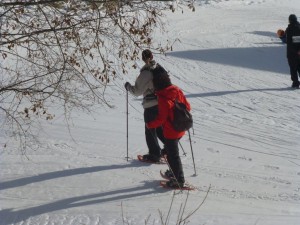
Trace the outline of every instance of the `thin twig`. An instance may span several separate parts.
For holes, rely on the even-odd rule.
[[[199,210],[199,209],[204,203],[207,198],[209,192],[211,188],[211,185],[210,185],[203,200],[197,208],[193,211],[186,217],[181,221],[185,221],[189,218],[198,210]]]
[[[171,202],[167,215],[165,222],[165,225],[169,224],[168,223],[168,219],[169,221],[170,214],[173,204],[175,197],[175,192],[174,190]]]

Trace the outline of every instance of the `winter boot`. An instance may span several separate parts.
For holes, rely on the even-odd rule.
[[[148,154],[144,155],[143,156],[143,160],[156,163],[160,161],[160,158],[156,156]]]
[[[161,150],[161,157],[164,158],[167,154],[167,150],[164,148],[162,149]]]
[[[164,172],[164,176],[169,179],[175,178],[174,177],[173,173],[169,170],[167,170]]]
[[[297,82],[293,82],[291,87],[296,89],[299,88],[299,81]]]
[[[184,182],[177,181],[175,178],[171,178],[170,180],[166,182],[166,185],[170,188],[175,188],[175,189],[179,188],[179,189],[184,187]]]

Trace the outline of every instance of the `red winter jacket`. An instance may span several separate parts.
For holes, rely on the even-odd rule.
[[[190,104],[189,103],[186,99],[183,93],[177,86],[173,85],[171,85],[164,89],[155,92],[158,97],[158,114],[155,120],[151,121],[152,122],[147,123],[147,127],[151,128],[155,128],[161,126],[163,126],[163,133],[165,138],[170,139],[177,139],[182,137],[185,133],[185,131],[180,132],[175,130],[174,129],[170,121],[172,121],[174,116],[173,113],[174,102],[172,102],[176,99],[180,102],[184,103],[189,111],[191,110]]]

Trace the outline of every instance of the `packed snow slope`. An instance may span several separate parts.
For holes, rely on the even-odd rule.
[[[300,225],[300,90],[290,89],[291,82],[284,46],[276,36],[277,29],[286,28],[289,14],[294,13],[300,17],[300,0],[204,0],[196,2],[196,12],[180,11],[167,14],[169,35],[180,40],[166,56],[155,55],[156,60],[170,71],[172,82],[182,88],[191,104],[195,123],[191,135],[196,172],[194,168],[188,134],[182,138],[181,143],[186,155],[180,148],[186,180],[196,186],[198,190],[190,192],[184,215],[188,215],[202,202],[210,186],[210,190],[204,204],[189,219],[189,225]],[[148,224],[161,224],[159,210],[165,220],[174,192],[159,187],[160,171],[168,166],[144,164],[136,160],[136,155],[148,152],[144,138],[143,111],[140,98],[129,96],[128,135],[128,159],[127,161],[126,94],[123,85],[125,81],[134,82],[139,71],[133,70],[129,76],[117,78],[109,87],[107,99],[115,108],[95,107],[92,115],[74,112],[69,131],[62,116],[57,115],[53,121],[41,125],[39,143],[32,142],[32,150],[28,149],[25,157],[20,151],[17,141],[8,138],[5,128],[0,130],[1,153],[0,188],[0,225],[30,225],[142,225],[148,219]],[[176,193],[168,224],[176,224],[178,211],[187,198],[187,192]],[[137,62],[141,67],[143,62]]]

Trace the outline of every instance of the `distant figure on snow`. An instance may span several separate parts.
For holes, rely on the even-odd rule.
[[[292,14],[289,17],[289,24],[285,32],[286,36],[287,50],[287,58],[290,69],[290,73],[292,82],[292,88],[299,88],[299,83],[298,74],[300,77],[300,25],[297,19],[296,15]]]

